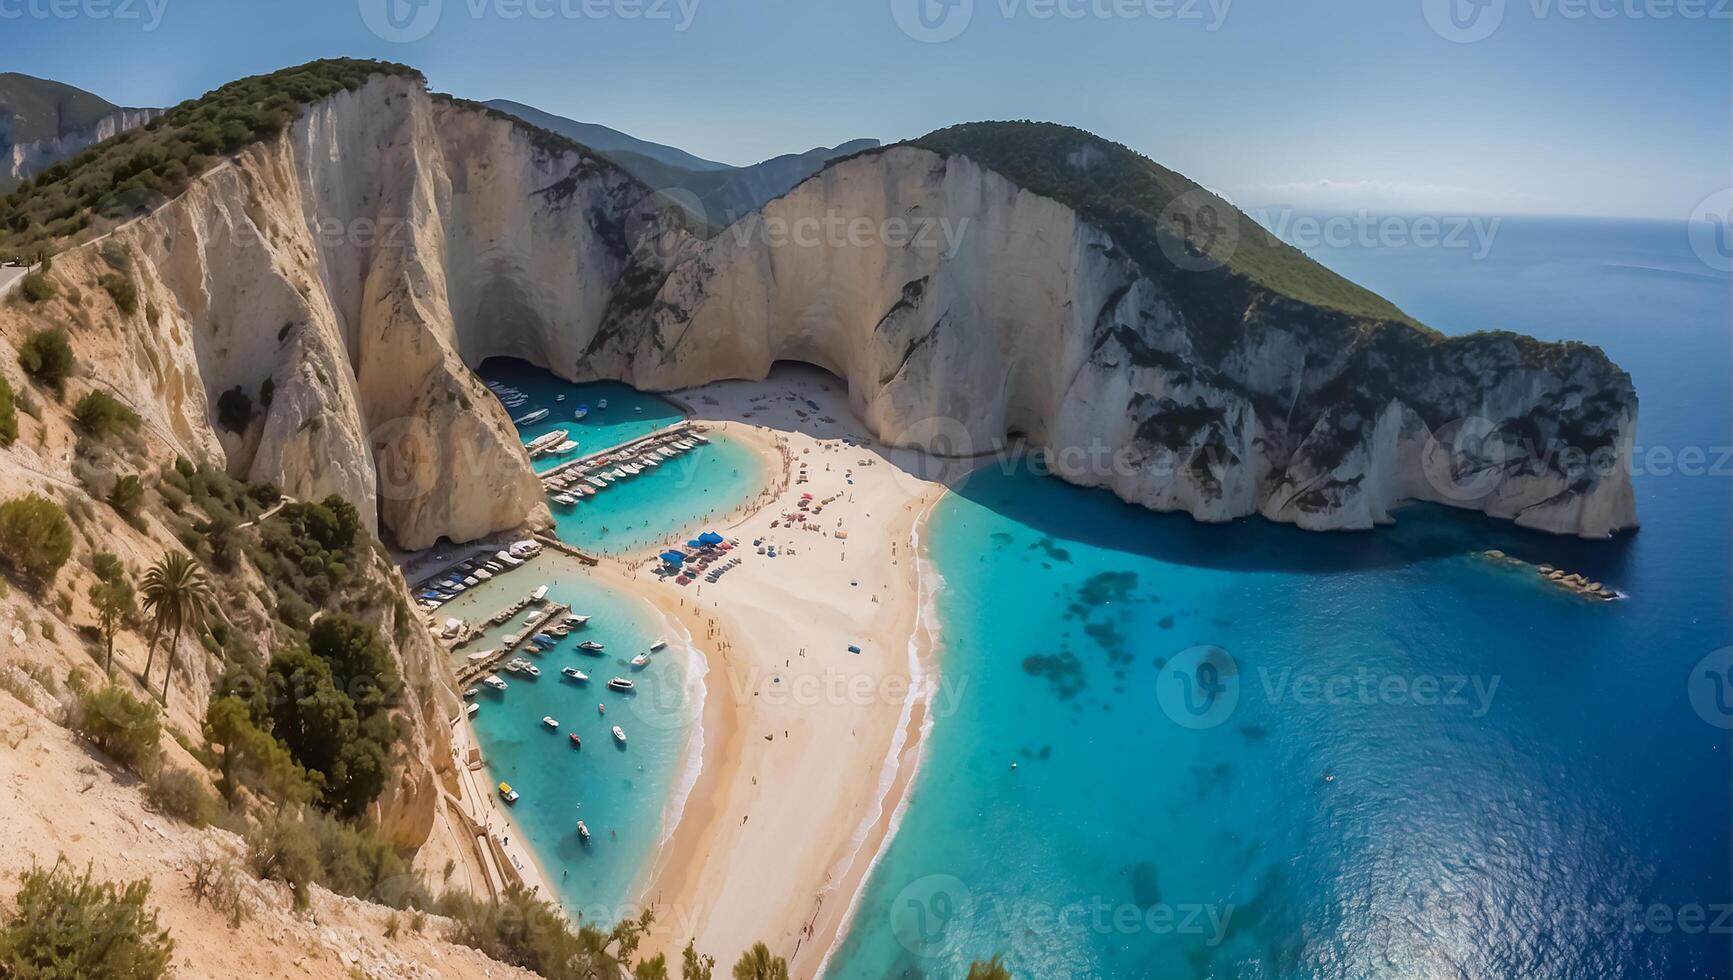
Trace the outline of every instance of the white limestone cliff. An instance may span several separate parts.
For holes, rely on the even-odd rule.
[[[162,423],[202,449],[217,441],[232,469],[303,498],[341,492],[404,548],[472,538],[545,518],[545,506],[506,414],[467,369],[496,354],[521,357],[569,378],[617,378],[662,391],[724,378],[762,378],[777,359],[812,362],[846,379],[856,412],[885,440],[959,456],[994,451],[1015,435],[1042,450],[1055,473],[1147,506],[1219,522],[1256,513],[1316,530],[1371,528],[1406,499],[1440,500],[1557,533],[1599,537],[1636,524],[1627,466],[1637,404],[1628,378],[1594,349],[1494,335],[1436,341],[1406,327],[1368,342],[1363,326],[1278,297],[1255,304],[1230,345],[1204,355],[1182,308],[1107,235],[1060,202],[1032,193],[970,160],[904,145],[841,160],[705,243],[685,235],[667,207],[619,169],[479,107],[432,96],[410,79],[381,77],[308,108],[287,132],[199,178],[187,193],[113,235],[139,258],[141,296],[155,312],[138,345]],[[211,435],[218,396],[237,385],[261,404],[268,380],[271,400],[246,432]],[[1490,449],[1455,436],[1460,422],[1498,435]],[[1598,465],[1573,467],[1568,448],[1601,449]]]
[[[162,110],[145,108],[118,108],[97,120],[94,124],[47,137],[6,146],[4,156],[0,156],[0,183],[11,183],[30,178],[52,164],[76,155],[87,147],[144,124],[162,114]]]

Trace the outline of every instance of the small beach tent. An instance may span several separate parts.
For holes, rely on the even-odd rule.
[[[686,560],[686,556],[682,553],[675,551],[668,551],[661,554],[661,559],[667,563],[677,565],[681,564]]]
[[[706,545],[715,545],[723,543],[724,539],[721,535],[714,532],[707,531],[700,535],[698,540]]]

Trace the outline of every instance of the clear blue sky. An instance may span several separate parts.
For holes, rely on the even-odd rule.
[[[327,56],[378,57],[419,66],[437,89],[476,99],[510,98],[735,164],[863,136],[895,141],[959,121],[1029,117],[1071,123],[1131,146],[1248,206],[1282,202],[1326,208],[1687,217],[1700,200],[1733,184],[1733,29],[1720,0],[1194,0],[993,0],[0,0],[0,68],[69,81],[121,104],[168,105],[236,77]],[[389,41],[367,27],[363,10],[382,15],[387,4],[440,3],[437,21],[416,21],[414,6],[394,9],[416,41]],[[667,19],[622,17],[666,5]]]

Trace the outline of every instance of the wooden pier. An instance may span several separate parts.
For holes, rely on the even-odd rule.
[[[533,626],[526,626],[522,632],[516,635],[516,640],[502,645],[494,655],[483,661],[470,661],[459,667],[456,674],[459,687],[465,687],[476,679],[492,671],[500,662],[513,654],[548,624],[556,621],[571,611],[571,605],[548,600],[542,607],[543,617]]]

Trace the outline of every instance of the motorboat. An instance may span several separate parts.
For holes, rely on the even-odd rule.
[[[491,688],[497,691],[505,691],[508,687],[508,683],[496,675],[490,674],[483,678],[482,682]]]
[[[559,722],[550,716],[544,716],[542,720],[542,724],[550,729],[555,730],[559,729]]]
[[[668,645],[668,640],[660,638],[652,644],[649,649],[652,653],[665,649]]]
[[[597,406],[598,410],[604,410],[608,408],[608,400],[604,398],[598,401]]]
[[[583,841],[587,842],[590,840],[591,834],[584,821],[579,820],[576,825],[578,834]],[[574,735],[573,737],[574,741],[578,737]]]
[[[572,627],[583,627],[592,617],[588,615],[578,615],[572,614],[564,617],[564,623]]]
[[[536,601],[542,601],[547,595],[550,588],[546,585],[540,585],[532,594],[532,599]]]
[[[575,420],[582,420],[589,414],[589,409],[587,405],[581,405],[574,411],[573,416]]]
[[[581,683],[587,683],[590,677],[582,671],[571,667],[566,667],[561,670],[562,675],[568,679]]]
[[[557,454],[564,454],[569,453],[579,448],[578,442],[568,439],[559,443],[552,451]]]
[[[581,749],[582,745],[582,739],[577,733],[573,732],[568,735],[570,744],[575,748]]]
[[[609,680],[608,687],[614,690],[625,692],[635,690],[635,683],[630,680],[618,677],[614,677]]]
[[[472,687],[465,689],[462,693],[462,698],[465,700],[472,700],[479,695],[479,689]]]
[[[561,493],[552,497],[555,502],[564,506],[575,506],[578,502],[577,498],[565,493]]]
[[[466,709],[466,717],[472,719],[476,717],[480,710],[480,704],[470,703]]]
[[[497,790],[501,798],[508,804],[515,804],[520,798],[519,794],[507,783],[502,782],[498,785]]]
[[[587,640],[577,644],[579,649],[591,652],[601,652],[604,648],[604,644],[595,641]]]
[[[536,423],[546,419],[550,413],[548,409],[537,409],[523,416],[513,420],[514,424],[522,426]]]
[[[611,730],[613,736],[617,742],[623,745],[627,743],[627,738],[622,728],[618,726],[613,726]]]
[[[641,669],[649,664],[650,658],[648,654],[639,654],[630,661],[632,667],[636,669]]]

